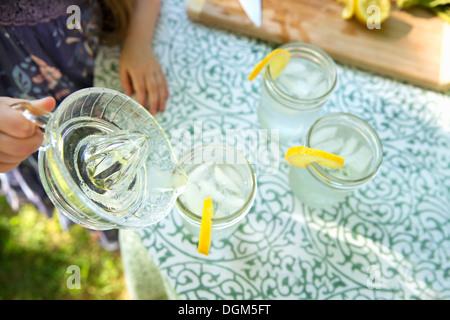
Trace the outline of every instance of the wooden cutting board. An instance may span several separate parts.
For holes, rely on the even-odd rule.
[[[407,11],[398,9],[393,6],[391,16],[381,25],[381,29],[371,29],[354,19],[344,21],[341,17],[342,5],[334,0],[262,0],[262,25],[259,29],[247,17],[238,0],[187,0],[186,5],[187,14],[193,20],[213,26],[217,26],[279,44],[296,41],[308,42],[322,48],[338,62],[357,66],[367,70],[425,87],[440,91],[450,88],[450,24],[423,8],[414,8]]]

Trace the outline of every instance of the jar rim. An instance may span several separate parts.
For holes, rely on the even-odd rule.
[[[374,155],[376,157],[376,161],[369,172],[365,175],[357,179],[344,179],[338,178],[329,173],[316,163],[312,164],[306,168],[315,178],[321,182],[339,189],[351,189],[364,184],[371,180],[378,172],[383,160],[383,148],[381,140],[372,126],[370,126],[368,122],[357,116],[349,113],[339,112],[327,114],[318,119],[312,124],[305,137],[305,147],[311,147],[310,140],[315,127],[323,122],[335,120],[339,120],[351,121],[365,131],[365,133],[360,133],[371,139],[371,145],[375,148]]]
[[[329,96],[336,86],[337,84],[337,75],[335,62],[324,50],[312,44],[300,42],[292,42],[281,46],[278,48],[287,50],[292,54],[296,52],[307,54],[315,58],[310,60],[321,66],[326,72],[330,80],[331,77],[331,83],[326,92],[320,96],[311,99],[299,98],[293,96],[277,86],[270,72],[270,66],[266,67],[264,73],[264,84],[277,93],[278,96],[287,101],[293,103],[314,104],[319,102]],[[321,106],[310,108],[313,109],[318,108]],[[292,109],[299,109],[297,108],[289,107]],[[331,69],[331,73],[327,71]]]

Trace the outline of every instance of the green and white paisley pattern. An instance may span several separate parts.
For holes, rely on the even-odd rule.
[[[182,299],[450,299],[450,95],[429,91],[338,64],[339,83],[326,108],[326,112],[345,111],[361,116],[375,128],[383,142],[384,160],[378,175],[370,184],[357,191],[337,207],[326,210],[310,209],[294,198],[288,183],[288,165],[281,159],[288,146],[280,145],[280,160],[274,174],[258,174],[258,192],[253,208],[235,233],[230,238],[213,243],[208,257],[196,253],[197,239],[185,230],[175,208],[167,218],[156,225],[137,231],[148,252],[170,284]],[[227,129],[259,129],[256,113],[262,78],[249,83],[247,76],[255,64],[273,49],[273,45],[192,22],[187,18],[183,0],[164,0],[155,39],[155,50],[166,74],[170,90],[170,98],[165,112],[157,116],[157,120],[171,139],[176,152],[183,153],[195,144],[196,123],[201,125],[204,134],[213,130],[223,135]],[[120,89],[118,74],[118,49],[103,48],[97,60],[96,85]],[[182,142],[174,136],[181,130],[188,131],[195,139]],[[256,172],[260,172],[259,163],[255,163]]]

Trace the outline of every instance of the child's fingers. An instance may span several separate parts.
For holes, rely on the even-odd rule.
[[[23,160],[33,153],[37,151],[42,144],[44,136],[42,132],[36,127],[33,135],[30,137],[22,139],[13,137],[9,135],[5,134],[0,134],[0,150],[4,153],[9,155]]]
[[[4,163],[0,162],[0,173],[7,172],[8,172],[12,170],[17,167],[20,163],[21,162],[15,163]]]
[[[47,97],[40,99],[36,100],[32,100],[31,103],[36,106],[44,110],[48,111],[52,111],[54,108],[56,104],[56,102],[54,98],[52,97]]]
[[[168,93],[166,80],[163,74],[162,73],[158,73],[157,76],[158,81],[157,84],[159,99],[159,104],[158,109],[161,111],[165,110],[166,101],[168,96]]]
[[[157,113],[159,106],[159,100],[161,98],[157,95],[159,95],[158,88],[157,89],[158,84],[156,83],[155,76],[151,74],[148,74],[146,78],[147,90],[149,105],[149,110],[152,115],[154,115]]]
[[[5,134],[13,137],[20,138],[27,138],[33,136],[35,130],[35,126],[32,122],[25,118],[21,112],[13,109],[7,105],[0,105],[0,131]]]
[[[133,89],[129,74],[128,73],[125,68],[120,68],[120,81],[123,88],[125,92],[125,94],[129,96],[133,93]]]

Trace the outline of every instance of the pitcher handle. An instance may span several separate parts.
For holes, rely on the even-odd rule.
[[[21,111],[24,116],[38,126],[43,131],[45,131],[45,126],[49,121],[52,115],[52,113],[46,110],[40,108],[28,102],[21,102],[14,104],[10,105],[10,107],[16,110]]]

